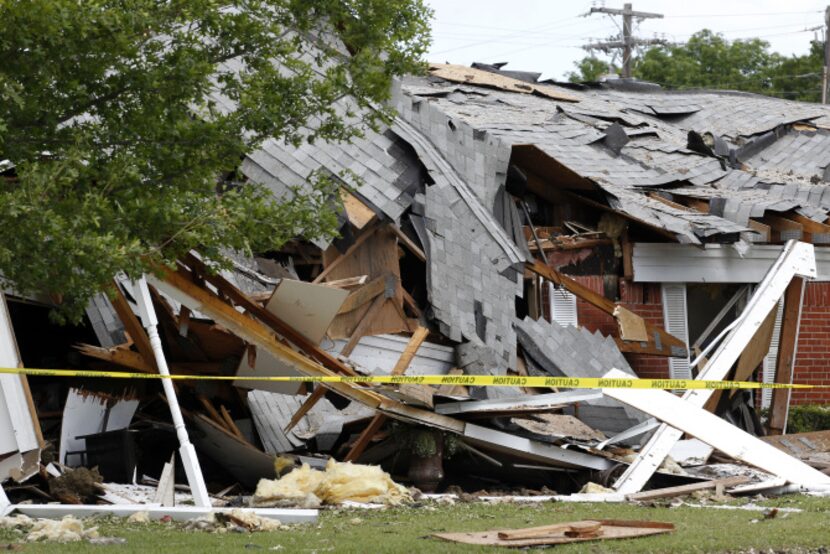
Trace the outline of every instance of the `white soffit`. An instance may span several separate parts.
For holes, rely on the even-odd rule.
[[[635,243],[633,251],[634,282],[685,283],[759,283],[782,251],[784,245],[753,245],[742,255],[730,245],[707,245],[703,247],[673,243]],[[815,255],[819,281],[830,281],[830,247],[815,246]]]

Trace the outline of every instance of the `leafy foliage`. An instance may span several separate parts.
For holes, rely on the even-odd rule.
[[[329,201],[334,181],[317,175],[305,192],[276,200],[265,188],[249,183],[242,186],[234,172],[244,154],[271,136],[295,144],[317,140],[347,141],[391,114],[388,109],[375,107],[388,99],[392,76],[421,70],[420,59],[428,44],[428,10],[421,0],[164,0],[24,0],[0,3],[0,157],[15,165],[15,174],[0,181],[0,275],[22,293],[45,292],[63,298],[61,313],[78,319],[88,298],[121,270],[135,276],[159,263],[169,264],[193,247],[211,259],[222,261],[222,248],[265,251],[300,233],[309,238],[334,233],[334,219]],[[347,98],[353,108],[344,115],[334,105]]]
[[[684,45],[663,45],[649,48],[633,61],[633,74],[636,78],[660,84],[669,88],[684,89],[705,88],[738,90],[783,97],[796,100],[819,101],[823,52],[823,43],[812,41],[810,51],[807,55],[786,57],[769,51],[769,43],[758,38],[729,41],[721,35],[705,29],[695,34]],[[596,67],[605,63],[595,58],[587,57],[576,63],[577,71],[567,75],[571,81],[596,80]]]
[[[565,76],[569,81],[574,83],[585,82],[593,82],[597,81],[604,75],[617,72],[620,69],[610,64],[609,63],[594,56],[588,56],[579,61],[574,63],[576,71],[572,72],[568,72]]]

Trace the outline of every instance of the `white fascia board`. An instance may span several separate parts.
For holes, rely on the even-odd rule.
[[[725,337],[696,378],[700,380],[723,380],[746,347],[771,310],[779,301],[795,275],[808,279],[814,279],[817,273],[813,245],[796,241],[789,241],[780,255],[771,265],[738,320],[737,326]],[[682,432],[662,423],[642,449],[637,457],[614,484],[616,490],[627,494],[639,492],[653,474],[659,467],[674,445],[682,437]],[[715,391],[708,390],[687,390],[682,399],[693,407],[702,408]]]
[[[31,411],[24,384],[25,375],[0,375],[0,450],[2,454],[19,453],[38,450],[40,446],[35,427],[35,417]],[[22,366],[4,293],[0,293],[0,364],[4,367],[12,368]],[[0,475],[0,481],[8,476],[8,471]],[[21,466],[16,469],[22,469],[22,457],[18,456],[21,460]]]
[[[455,402],[439,404],[435,405],[435,412],[444,415],[464,413],[485,412],[512,411],[519,413],[523,411],[536,411],[574,403],[602,398],[602,394],[595,390],[576,390],[563,392],[513,398]]]
[[[86,518],[100,516],[128,517],[136,512],[148,512],[150,519],[157,520],[167,516],[177,521],[185,521],[205,516],[211,513],[230,513],[234,508],[216,508],[189,506],[163,507],[157,504],[92,505],[44,504],[16,504],[8,507],[7,513],[17,512],[35,518],[59,519],[65,516],[73,516],[79,518]],[[316,523],[319,511],[315,509],[241,508],[236,508],[246,512],[251,512],[260,517],[278,520],[282,523]]]
[[[743,255],[730,245],[710,244],[702,247],[693,245],[673,243],[635,243],[633,250],[633,269],[635,282],[674,283],[757,283],[761,281],[772,263],[778,258],[784,249],[784,245],[752,245]],[[830,247],[816,246],[815,251],[817,270],[816,279],[820,281],[830,281]]]
[[[601,470],[608,469],[614,465],[610,460],[574,449],[567,449],[499,431],[467,423],[463,435],[465,439],[479,445],[525,458],[570,467],[580,467]]]
[[[830,477],[771,445],[736,427],[715,415],[667,391],[644,389],[603,389],[603,394],[656,417],[677,430],[683,431],[735,459],[769,472],[791,483],[801,485],[830,485]],[[631,377],[619,370],[612,370],[603,376],[609,379],[621,379]]]

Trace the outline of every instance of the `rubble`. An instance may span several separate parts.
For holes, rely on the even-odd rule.
[[[771,160],[748,146],[777,125],[809,142],[825,136],[825,108],[799,106],[793,114],[777,112],[739,128],[717,97],[710,104],[652,92],[566,90],[553,84],[522,85],[506,74],[432,65],[430,77],[403,77],[393,97],[399,117],[352,144],[291,145],[268,141],[242,161],[240,174],[271,189],[277,198],[321,168],[340,179],[340,237],[311,244],[297,237],[275,252],[233,253],[233,269],[220,271],[193,251],[171,267],[132,281],[120,275],[89,304],[85,325],[59,330],[48,323],[48,306],[6,294],[0,312],[0,352],[6,367],[70,367],[78,373],[66,379],[1,375],[0,450],[7,510],[39,517],[118,515],[137,523],[164,518],[190,521],[194,528],[265,530],[316,519],[319,508],[356,504],[400,505],[423,499],[635,502],[714,490],[718,496],[824,489],[830,484],[827,436],[755,437],[785,430],[790,395],[785,388],[759,398],[722,390],[693,390],[677,396],[667,390],[535,388],[464,383],[471,376],[630,379],[638,375],[674,379],[792,383],[805,281],[827,277],[827,251],[817,246],[827,230],[824,185],[785,182]],[[724,301],[690,317],[686,279],[717,288]],[[445,375],[457,379],[438,386],[408,383],[377,385],[360,379],[377,376]],[[704,124],[721,132],[728,156],[702,152],[694,138]],[[91,379],[87,370],[191,377],[171,381]],[[51,330],[48,365],[32,345],[32,328]],[[630,299],[634,291],[661,297],[643,314]],[[768,101],[742,99],[747,114],[765,113]],[[796,142],[781,137],[773,150],[783,156]],[[604,522],[611,534],[640,531]],[[766,403],[770,416],[762,427],[757,408]],[[809,133],[792,122],[811,120]],[[311,382],[329,377],[350,377],[343,381]]]

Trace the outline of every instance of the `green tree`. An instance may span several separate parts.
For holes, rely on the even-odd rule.
[[[597,81],[605,74],[618,72],[619,68],[609,63],[594,56],[588,56],[575,63],[576,71],[566,73],[565,77],[572,83],[587,82],[592,82]]]
[[[3,282],[24,293],[47,292],[63,299],[60,314],[78,319],[87,300],[121,270],[136,276],[158,263],[170,263],[193,247],[210,259],[221,260],[223,248],[266,251],[299,234],[311,237],[334,232],[327,179],[315,179],[310,192],[277,201],[264,187],[239,183],[235,171],[243,155],[271,136],[297,144],[307,140],[349,140],[361,132],[355,113],[368,113],[361,121],[372,126],[390,115],[388,108],[374,108],[388,99],[392,76],[422,70],[420,59],[429,43],[429,9],[419,0],[22,0],[0,2],[0,156],[15,166],[0,179],[0,272]],[[345,97],[353,98],[354,113],[339,114],[334,103]]]
[[[808,101],[816,101],[820,96],[821,69],[823,56],[823,43],[813,41],[809,54],[787,57],[769,51],[769,43],[757,38],[729,41],[721,35],[705,29],[694,34],[685,44],[655,46],[646,50],[633,61],[633,74],[635,78],[660,84],[668,88],[682,89],[708,88],[746,91]],[[591,80],[594,76],[593,68],[604,62],[587,57],[576,64],[579,72],[566,75],[572,81]]]

